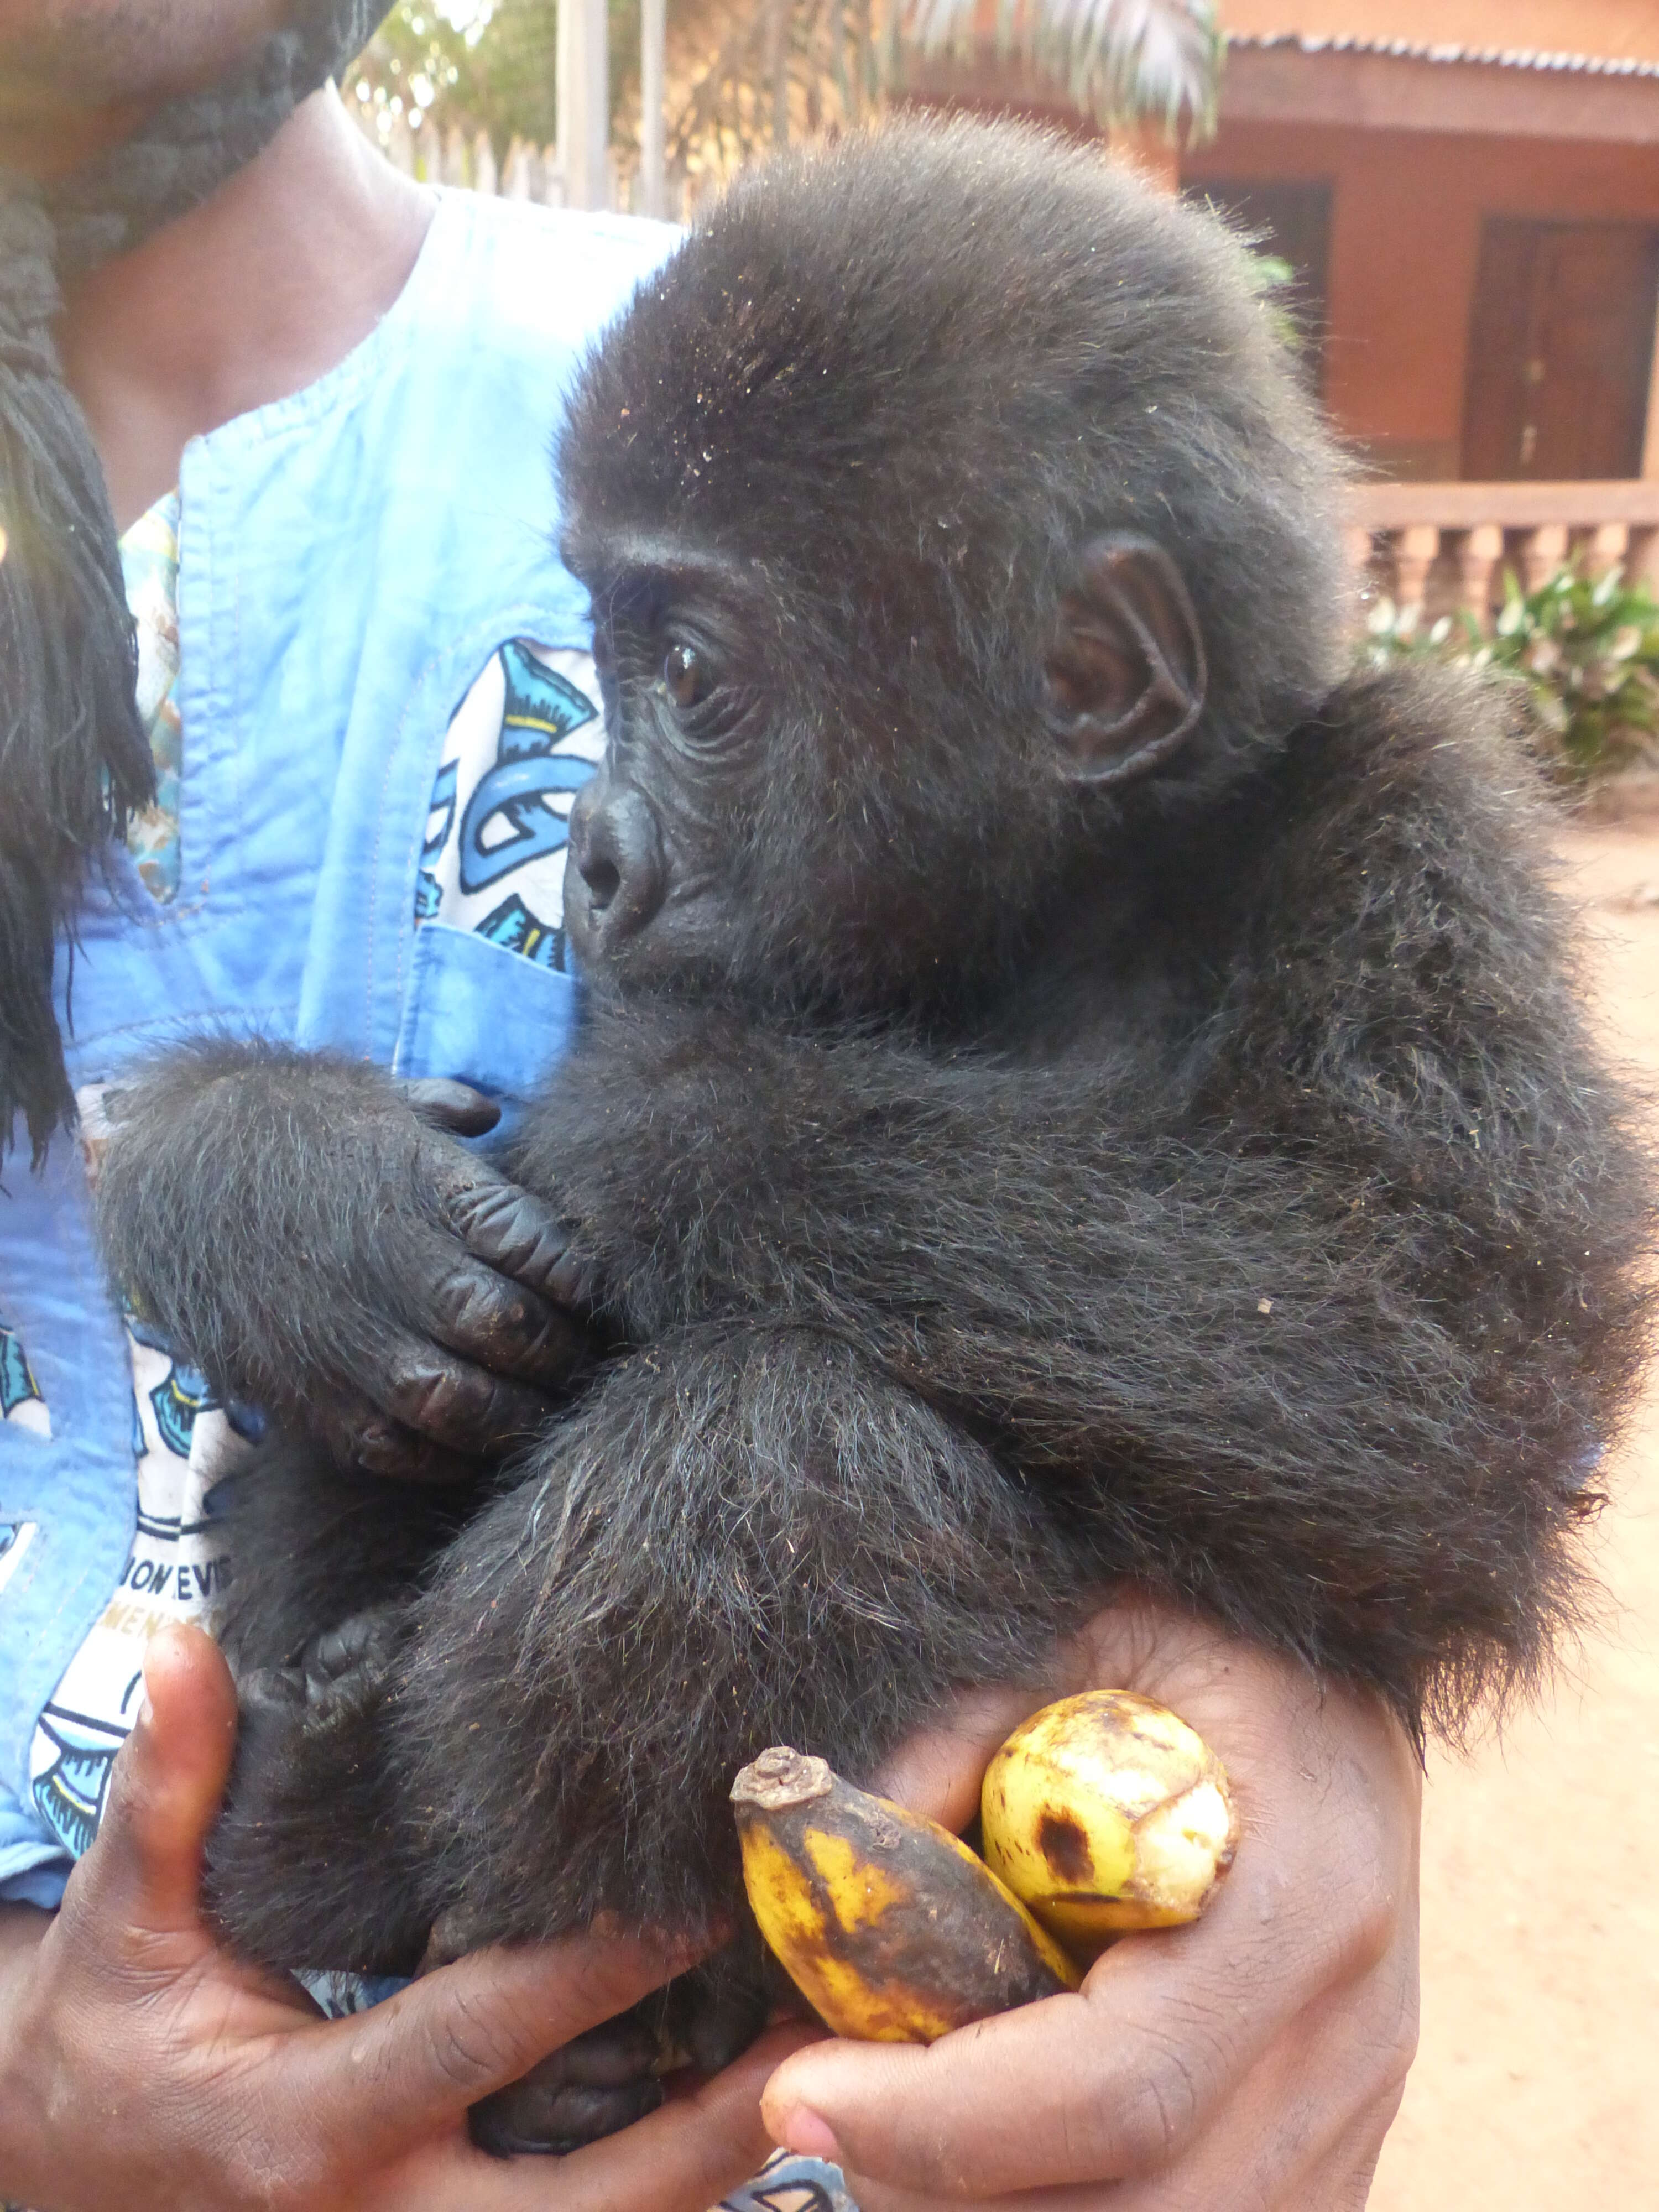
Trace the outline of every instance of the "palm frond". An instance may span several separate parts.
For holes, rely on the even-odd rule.
[[[1020,52],[1043,75],[1063,85],[1075,104],[1106,121],[1159,120],[1173,134],[1184,112],[1197,135],[1212,129],[1225,44],[1213,0],[1000,0],[997,42],[1002,53]],[[979,13],[977,0],[912,0],[905,26],[908,40],[926,54],[959,52],[973,40]]]

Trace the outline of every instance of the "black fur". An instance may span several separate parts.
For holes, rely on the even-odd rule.
[[[510,1164],[572,1224],[569,1266],[614,1353],[488,1495],[380,1568],[335,1530],[397,1526],[408,1493],[265,1471],[265,1589],[242,1601],[243,1663],[292,1663],[321,1626],[390,1598],[400,1656],[346,1720],[295,1731],[246,1777],[213,1850],[217,1911],[239,1942],[268,1960],[404,1965],[440,1913],[476,1938],[554,1934],[609,1906],[631,1920],[705,1926],[737,1893],[728,1780],[760,1747],[792,1741],[858,1777],[958,1684],[1028,1676],[1103,1580],[1139,1577],[1444,1727],[1534,1679],[1578,1600],[1572,1538],[1643,1349],[1646,1170],[1582,1021],[1521,747],[1502,700],[1446,673],[1345,680],[1338,473],[1231,240],[1213,223],[1024,133],[903,129],[822,159],[779,161],[732,196],[647,289],[586,372],[563,456],[570,557],[594,589],[611,744],[573,831],[572,928],[593,954],[592,1011]],[[103,1187],[114,1267],[222,1388],[244,1395],[289,1360],[280,1397],[296,1427],[325,1340],[406,1314],[398,1273],[433,1218],[380,1078],[279,1050],[216,1045],[157,1073],[130,1094]],[[1177,755],[1112,781],[1063,772],[1046,663],[1084,544],[1125,530],[1158,540],[1183,575],[1204,627],[1209,703]],[[676,711],[655,669],[689,635],[717,671],[710,699]],[[380,1198],[362,1159],[402,1164]]]

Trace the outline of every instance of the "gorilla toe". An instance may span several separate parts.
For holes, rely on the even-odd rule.
[[[469,2118],[472,2141],[490,2155],[563,2154],[624,2128],[657,2108],[664,2100],[661,2083],[653,2069],[657,2057],[656,2039],[637,2017],[630,2015],[600,2025],[546,2058],[526,2075],[472,2107]]]

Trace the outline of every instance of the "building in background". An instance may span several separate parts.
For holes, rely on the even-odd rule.
[[[1656,310],[1659,308],[1659,7],[1650,0],[1221,0],[1228,46],[1217,134],[1207,143],[1162,156],[1182,188],[1236,209],[1295,270],[1321,392],[1337,424],[1380,473],[1396,481],[1499,480],[1514,483],[1659,478],[1659,407],[1653,396]],[[1042,114],[1072,129],[1085,128],[1063,96],[1026,77],[1017,84],[988,48],[974,64],[938,66],[914,88],[927,100]]]
[[[1124,143],[1168,185],[1234,210],[1293,273],[1312,377],[1336,427],[1368,468],[1352,503],[1353,559],[1407,624],[1459,605],[1489,623],[1510,574],[1536,588],[1570,562],[1598,574],[1616,564],[1659,589],[1659,0],[1163,0],[1161,50],[1183,56],[1127,105],[1216,122],[1184,145],[1145,128]],[[360,69],[348,102],[396,161],[445,180],[528,197],[689,210],[732,168],[781,141],[857,125],[893,103],[1032,115],[1086,139],[1113,137],[1097,117],[1120,109],[1062,65],[1065,27],[1099,21],[1070,0],[477,0],[468,16],[485,27],[466,70],[432,46],[435,17],[401,7]],[[565,36],[585,23],[596,72],[584,100],[609,131],[574,128],[576,69],[560,70],[560,144],[491,146],[503,91],[547,76],[556,19]],[[654,82],[640,82],[617,27],[658,58]],[[1116,19],[1131,55],[1152,18],[1126,9]],[[1226,43],[1215,100],[1216,17]],[[604,89],[606,47],[623,64]]]

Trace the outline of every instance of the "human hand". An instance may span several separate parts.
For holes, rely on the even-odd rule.
[[[313,1437],[339,1464],[416,1479],[452,1481],[538,1431],[587,1348],[580,1289],[560,1216],[455,1139],[493,1127],[497,1108],[463,1084],[440,1081],[394,1084],[366,1063],[270,1044],[212,1038],[181,1048],[105,1093],[98,1213],[113,1274],[169,1346],[204,1370],[219,1395],[260,1407],[291,1433]]]
[[[235,1723],[234,1695],[221,1655],[200,1630],[172,1629],[153,1641],[146,1662],[147,1709],[118,1759],[100,1838],[76,1871],[55,1920],[17,1907],[0,1917],[0,2197],[76,2212],[606,2212],[638,2202],[658,2212],[701,2212],[760,2165],[769,2147],[758,2118],[758,2094],[769,2069],[805,2031],[774,2033],[724,2074],[621,2133],[558,2160],[492,2160],[468,2141],[466,2109],[583,2032],[620,2013],[690,1961],[652,1944],[591,1936],[544,1948],[482,1952],[429,1976],[366,2014],[325,2023],[295,1984],[245,1966],[216,1947],[198,1914],[200,1856],[228,1773]]]
[[[763,2108],[777,2142],[842,2162],[861,2212],[903,2212],[995,2199],[1000,2212],[1358,2212],[1416,2048],[1419,1765],[1402,1729],[1371,1697],[1332,1683],[1172,1605],[1135,1593],[1110,1603],[1065,1656],[1052,1695],[1098,1686],[1133,1688],[1174,1709],[1205,1737],[1226,1765],[1243,1827],[1235,1864],[1203,1918],[1188,1928],[1126,1937],[1098,1960],[1079,1995],[1059,1996],[953,2033],[930,2048],[823,2042],[787,2060],[768,2086]],[[988,1756],[1035,1703],[1030,1694],[995,1692],[965,1699],[953,1722],[905,1745],[878,1786],[956,1829],[972,1818]]]

